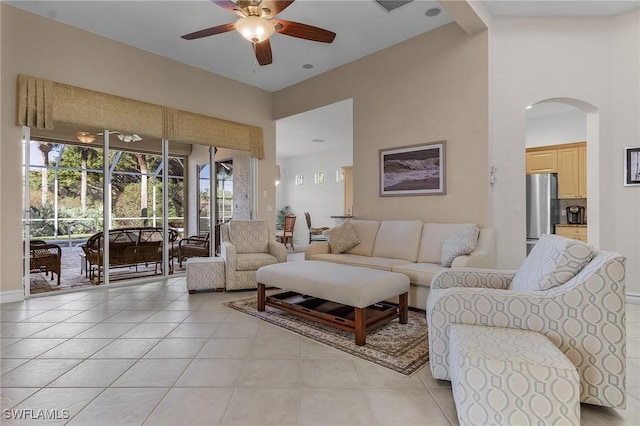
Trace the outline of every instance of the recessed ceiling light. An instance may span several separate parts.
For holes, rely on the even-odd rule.
[[[305,64],[301,67],[304,69],[310,69],[314,68],[314,65],[312,64]]]
[[[529,105],[524,108],[527,110],[528,110],[532,108],[532,105]]]
[[[321,139],[313,139],[312,142],[317,143],[322,143],[326,141],[322,139]]]
[[[426,11],[426,16],[430,17],[434,17],[440,14],[441,10],[442,9],[435,7],[437,8],[432,8]]]

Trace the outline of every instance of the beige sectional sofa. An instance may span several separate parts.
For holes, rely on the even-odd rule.
[[[469,224],[447,223],[432,223],[415,220],[359,220],[351,219],[350,223],[358,238],[360,243],[342,253],[332,253],[329,242],[320,242],[309,245],[305,252],[305,260],[317,260],[371,268],[402,273],[409,277],[411,285],[409,293],[409,306],[425,310],[431,281],[437,273],[448,268],[442,265],[442,243],[470,225]],[[492,229],[484,228],[479,230],[479,235],[475,248],[468,254],[455,257],[450,267],[494,268],[495,264],[494,236]]]

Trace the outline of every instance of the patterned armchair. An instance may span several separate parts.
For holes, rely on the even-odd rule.
[[[265,221],[249,221],[231,220],[229,223],[221,226],[221,256],[225,261],[226,290],[258,288],[255,276],[257,269],[263,266],[287,261],[287,255],[285,246],[275,240],[275,234],[271,232]]]
[[[626,370],[625,357],[626,345],[625,310],[625,258],[617,253],[596,251],[582,242],[546,235],[534,248],[518,271],[505,271],[459,268],[441,272],[433,280],[427,306],[427,318],[429,330],[430,366],[433,378],[451,381],[449,362],[449,336],[451,324],[470,324],[536,331],[544,335],[563,352],[576,367],[580,380],[580,402],[610,407],[624,408],[626,401]]]

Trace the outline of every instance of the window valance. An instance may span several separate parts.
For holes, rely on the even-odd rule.
[[[135,133],[142,133],[149,136],[185,143],[207,145],[250,152],[251,156],[260,159],[264,158],[264,152],[262,128],[184,111],[131,99],[23,75],[18,75],[17,84],[17,124],[39,129],[53,130],[56,123],[85,127],[100,128]]]

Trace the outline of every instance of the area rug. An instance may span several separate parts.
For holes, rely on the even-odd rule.
[[[237,310],[332,347],[405,375],[409,376],[428,362],[429,354],[426,319],[424,313],[409,311],[408,323],[403,325],[396,320],[366,334],[366,346],[355,346],[354,334],[313,322],[284,312],[272,307],[268,306],[264,312],[257,311],[257,301],[255,296],[224,303],[229,307]]]

